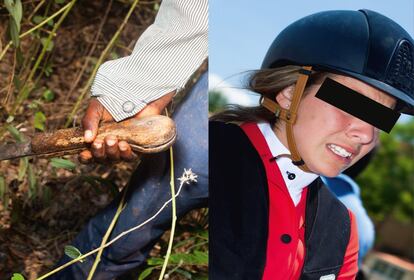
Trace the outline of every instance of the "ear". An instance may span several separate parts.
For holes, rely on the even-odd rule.
[[[293,85],[289,85],[291,86],[286,87],[280,91],[279,92],[276,96],[276,98],[275,98],[278,104],[283,108],[289,108],[292,100],[294,89],[295,86]]]

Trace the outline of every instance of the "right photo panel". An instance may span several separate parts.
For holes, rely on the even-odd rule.
[[[249,1],[226,1],[210,0],[209,7],[209,279],[216,280],[356,279],[414,280],[414,50],[414,2],[407,0],[394,3],[387,1],[336,1],[288,2],[265,1],[255,4]]]

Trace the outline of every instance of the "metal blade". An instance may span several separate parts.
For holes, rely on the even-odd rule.
[[[32,155],[31,142],[25,142],[27,143],[8,144],[1,146],[0,147],[0,160],[5,160],[22,157]]]

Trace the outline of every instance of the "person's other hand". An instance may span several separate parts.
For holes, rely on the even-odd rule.
[[[80,162],[87,163],[94,159],[99,162],[110,161],[120,161],[118,160],[132,161],[137,158],[131,147],[126,141],[118,141],[116,135],[107,135],[104,140],[96,139],[98,129],[100,122],[109,122],[114,121],[114,119],[101,103],[94,97],[90,102],[82,121],[82,126],[84,130],[84,137],[86,142],[91,144],[90,150],[84,150],[79,155]],[[136,114],[133,118],[141,118],[146,116],[157,115],[161,113],[171,100],[174,94],[174,91],[150,103],[142,110]]]

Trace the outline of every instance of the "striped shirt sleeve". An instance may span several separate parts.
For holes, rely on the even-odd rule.
[[[163,0],[157,15],[153,24],[146,29],[137,42],[131,55],[126,57],[106,62],[100,66],[91,89],[91,95],[97,98],[111,114],[117,122],[134,115],[144,108],[147,104],[161,97],[166,94],[174,91],[178,92],[184,87],[187,81],[208,55],[208,0]]]

